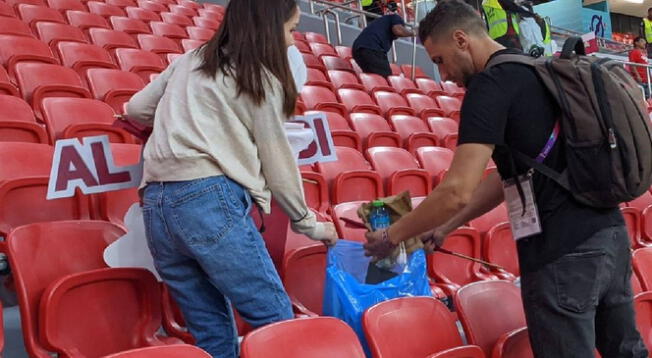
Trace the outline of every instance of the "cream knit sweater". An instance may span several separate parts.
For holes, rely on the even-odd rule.
[[[287,118],[282,111],[283,92],[277,79],[270,75],[264,103],[256,105],[245,95],[238,96],[234,80],[220,73],[213,79],[196,70],[201,62],[196,50],[179,57],[163,72],[142,90],[133,96],[127,105],[127,116],[153,127],[153,132],[144,149],[144,173],[142,186],[150,182],[184,181],[219,175],[225,175],[243,186],[266,213],[270,213],[270,202],[272,194],[291,220],[293,230],[301,233],[314,234],[316,219],[305,203],[301,177],[284,131],[283,125]]]

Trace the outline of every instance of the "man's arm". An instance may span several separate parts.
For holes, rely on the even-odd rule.
[[[498,173],[494,171],[483,180],[473,194],[471,201],[460,211],[449,220],[429,233],[425,234],[421,240],[428,240],[430,244],[441,246],[446,236],[458,228],[466,223],[487,213],[503,202],[504,198],[501,179]]]
[[[382,239],[384,235],[388,235],[391,243],[395,245],[410,238],[414,237],[443,224],[463,209],[471,202],[471,198],[482,179],[484,171],[494,149],[494,145],[469,143],[460,145],[457,149],[451,166],[444,179],[415,210],[409,213],[392,225],[385,234],[381,231],[371,232],[366,235],[369,243],[364,246],[370,255],[381,257],[390,253],[387,243],[383,244]]]
[[[413,31],[408,29],[403,25],[398,24],[392,26],[392,31],[395,36],[400,37],[413,37],[417,34]]]

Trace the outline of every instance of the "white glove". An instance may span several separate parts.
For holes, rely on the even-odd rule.
[[[331,246],[335,244],[337,240],[337,233],[334,224],[330,222],[317,222],[315,214],[311,211],[301,221],[291,222],[292,231],[306,235],[313,240],[319,241],[323,241],[327,246]]]

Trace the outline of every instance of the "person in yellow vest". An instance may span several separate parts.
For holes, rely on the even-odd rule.
[[[532,14],[515,3],[510,0],[483,0],[482,8],[487,27],[490,37],[507,48],[515,48],[523,50],[519,38],[519,15],[528,16],[532,16]]]
[[[647,53],[648,57],[652,57],[652,44],[651,46],[652,40],[652,8],[648,8],[648,13],[647,17],[643,18],[640,27],[640,36],[644,38],[647,42]]]

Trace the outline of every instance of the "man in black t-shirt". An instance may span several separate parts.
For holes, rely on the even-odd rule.
[[[603,358],[647,357],[647,352],[635,325],[630,281],[631,273],[629,240],[619,208],[598,209],[582,205],[560,186],[514,159],[510,151],[519,151],[533,158],[541,158],[544,164],[559,171],[566,167],[563,133],[557,134],[554,129],[560,112],[552,97],[532,68],[518,64],[505,63],[487,69],[486,64],[496,56],[521,52],[507,49],[490,38],[482,20],[470,6],[459,0],[444,0],[420,24],[420,38],[444,80],[450,80],[467,88],[461,112],[458,147],[447,175],[420,206],[387,229],[368,234],[367,254],[382,258],[403,240],[433,230],[421,237],[440,246],[448,233],[467,222],[488,212],[505,200],[520,203],[521,195],[505,194],[503,182],[521,175],[530,180],[540,228],[518,240],[517,245],[521,272],[522,296],[532,348],[537,358],[593,357],[596,345]],[[509,214],[518,224],[512,226],[513,232],[523,231],[521,209]],[[482,181],[484,170],[491,157],[499,169]]]
[[[392,74],[387,54],[391,48],[393,40],[399,37],[410,37],[415,36],[414,32],[406,28],[403,19],[399,16],[395,14],[389,14],[375,20],[366,27],[355,40],[352,47],[353,57],[360,68],[366,73],[374,73],[386,77]]]

